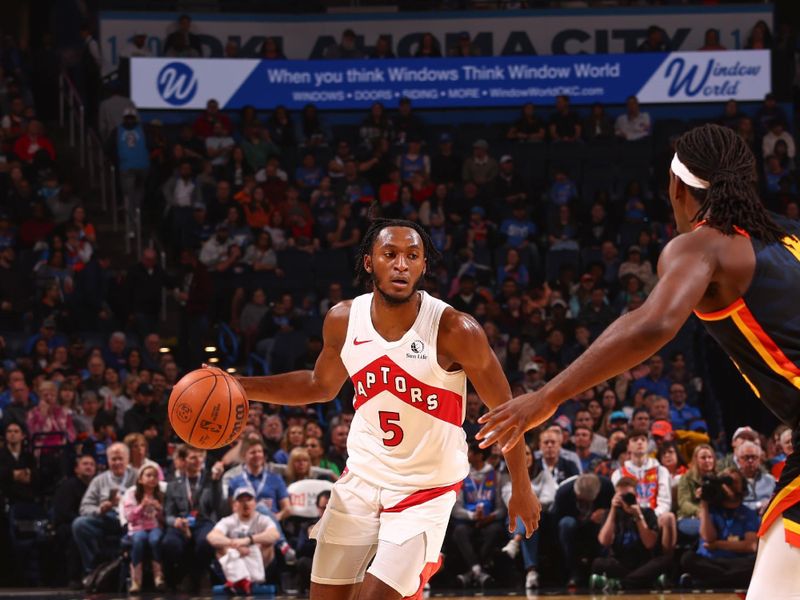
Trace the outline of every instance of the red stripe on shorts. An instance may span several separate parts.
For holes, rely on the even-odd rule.
[[[447,486],[422,490],[413,493],[394,506],[387,508],[383,508],[381,512],[389,512],[391,513],[400,512],[411,507],[419,505],[431,500],[439,497],[452,490],[458,494],[463,482],[457,482],[457,483]]]

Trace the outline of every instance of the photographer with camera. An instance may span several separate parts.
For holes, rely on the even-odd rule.
[[[598,542],[609,551],[609,556],[594,559],[592,566],[591,587],[595,589],[644,588],[651,586],[658,580],[663,588],[664,582],[662,576],[670,570],[671,559],[669,555],[655,555],[659,535],[657,518],[653,509],[639,506],[635,492],[637,481],[629,477],[621,477],[615,485],[616,492],[613,497],[603,525],[598,535]]]
[[[702,486],[696,491],[700,501],[699,517],[701,539],[696,552],[686,552],[680,561],[683,569],[691,578],[692,584],[707,587],[748,587],[755,563],[759,518],[755,511],[743,505],[744,491],[744,478],[737,469],[726,469],[717,476],[710,474],[703,477]],[[681,579],[684,584],[685,574]]]

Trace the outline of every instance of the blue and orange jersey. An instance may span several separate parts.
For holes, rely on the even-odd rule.
[[[694,312],[732,360],[757,397],[783,422],[794,429],[794,443],[800,444],[800,312],[797,305],[797,294],[800,289],[800,223],[772,217],[789,234],[779,243],[767,244],[749,236],[745,231],[739,230],[740,234],[751,238],[756,257],[755,272],[749,288],[740,298],[724,309],[710,313]],[[763,516],[759,536],[763,536],[776,520],[782,517],[786,541],[795,547],[800,547],[800,446],[796,444],[794,453],[788,457],[773,497]]]
[[[753,279],[745,294],[725,309],[709,313],[695,312],[711,334],[730,357],[756,396],[782,421],[794,429],[800,422],[800,311],[797,303],[800,290],[800,223],[780,220],[780,225],[790,234],[780,243],[767,244],[750,237],[756,256],[756,264]],[[749,237],[745,231],[739,230],[740,234]]]

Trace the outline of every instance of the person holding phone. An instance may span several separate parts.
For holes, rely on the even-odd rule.
[[[598,542],[610,552],[608,556],[595,558],[592,564],[592,575],[589,586],[595,589],[613,590],[618,589],[649,588],[654,584],[663,586],[667,578],[661,576],[670,570],[671,559],[669,555],[655,555],[659,534],[658,520],[654,510],[647,506],[640,506],[635,492],[637,483],[633,478],[623,476],[616,483],[613,497],[603,525],[598,535]]]

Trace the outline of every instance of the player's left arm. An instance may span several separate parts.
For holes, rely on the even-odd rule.
[[[482,327],[470,316],[452,309],[447,309],[440,320],[438,352],[462,367],[482,401],[491,409],[511,400],[511,391],[506,377],[490,345]],[[514,531],[517,516],[525,523],[528,538],[538,526],[541,506],[533,491],[525,461],[524,439],[504,453],[512,482],[512,495],[508,502],[509,530]]]

